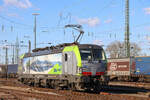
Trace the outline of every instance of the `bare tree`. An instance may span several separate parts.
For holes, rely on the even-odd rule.
[[[106,51],[109,55],[111,59],[112,58],[121,58],[126,57],[125,48],[125,44],[118,41],[115,41],[111,43],[107,46]],[[130,52],[131,56],[139,56],[140,52],[141,52],[141,48],[135,43],[130,43]]]

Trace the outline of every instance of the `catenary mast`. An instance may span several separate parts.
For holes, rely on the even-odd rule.
[[[125,51],[126,57],[130,57],[130,39],[129,35],[130,37],[129,28],[129,0],[125,0],[125,6],[126,4],[125,11]]]

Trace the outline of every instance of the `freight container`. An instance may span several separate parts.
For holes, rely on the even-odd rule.
[[[145,56],[141,57],[135,57],[135,61],[136,69],[135,67],[136,71],[135,74],[140,75],[150,75],[150,56]]]
[[[4,77],[6,74],[6,65],[0,65],[0,77]]]
[[[8,69],[7,73],[9,74],[13,74],[11,73],[16,74],[17,74],[18,68],[18,64],[10,64],[9,66],[8,64]]]
[[[131,58],[115,59],[108,59],[107,73],[110,77],[110,80],[113,81],[127,81],[142,82],[150,82],[150,56],[146,56],[144,57],[137,57]]]
[[[0,65],[0,76],[1,78],[6,77],[10,78],[8,77],[13,78],[17,77],[18,65],[19,64],[10,64],[8,65]]]
[[[134,58],[119,58],[115,59],[108,59],[107,68],[107,74],[110,76],[128,76],[134,73],[135,71],[135,67]]]

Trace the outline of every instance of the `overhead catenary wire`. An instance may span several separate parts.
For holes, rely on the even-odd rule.
[[[32,29],[33,26],[32,25],[28,25],[23,23],[21,23],[14,21],[9,18],[5,17],[1,15],[0,14],[0,19],[4,20],[9,23],[12,23],[9,25],[8,26],[5,22],[5,25],[3,20],[2,23],[0,26],[1,26],[1,30],[2,32],[6,32],[6,30],[11,32],[15,32],[13,31],[18,30],[24,29],[27,30],[28,29]],[[8,29],[9,27],[9,30]]]
[[[96,32],[97,33],[105,34],[106,33],[114,32],[122,30],[124,30],[124,27],[119,27],[121,28],[116,28],[108,30],[107,30]],[[135,25],[130,27],[131,30],[141,27],[145,26],[150,25],[150,22],[146,22],[146,23]]]
[[[72,16],[73,15],[69,12],[68,11],[66,16],[64,16],[64,14],[65,10],[69,8],[70,7],[74,6],[75,5],[79,5],[81,2],[81,0],[78,1],[73,3],[68,5],[69,6],[62,7],[64,8],[60,11],[59,15],[59,19],[57,25],[58,27],[62,21],[67,20],[68,20],[66,24],[71,24]],[[82,1],[83,1],[84,0],[82,0]]]
[[[14,21],[9,19],[10,18],[3,17],[5,16],[0,15],[0,18],[4,20],[13,24],[22,25],[23,26],[30,27],[34,27],[31,25],[29,25],[17,22]]]

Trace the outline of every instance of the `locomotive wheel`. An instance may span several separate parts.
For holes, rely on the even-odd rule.
[[[62,90],[62,88],[60,86],[56,85],[55,88],[57,90]]]
[[[58,83],[57,80],[54,86],[54,89],[59,90],[61,90],[61,88]]]
[[[75,83],[71,83],[70,85],[70,89],[74,91],[76,90],[76,86]]]
[[[34,87],[40,87],[40,80],[39,79],[35,79],[34,82]]]
[[[93,91],[94,90],[93,92],[98,93],[100,93],[101,89],[102,84],[101,86],[100,84],[98,85],[94,85]]]
[[[51,85],[52,88],[57,90],[61,90],[61,87],[59,85],[59,80],[52,80]]]

